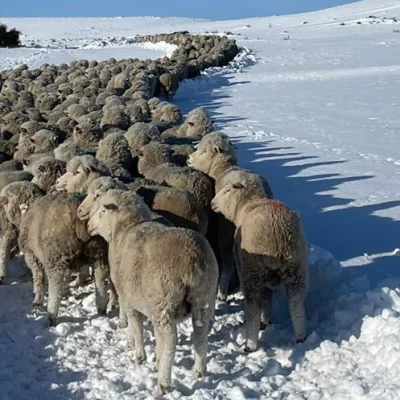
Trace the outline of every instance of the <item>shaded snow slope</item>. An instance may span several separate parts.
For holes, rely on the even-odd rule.
[[[400,260],[399,256],[400,174],[399,138],[400,108],[397,91],[400,80],[400,5],[398,1],[368,0],[327,10],[298,15],[217,22],[176,18],[66,19],[61,23],[54,19],[5,20],[10,27],[16,26],[44,47],[53,39],[58,46],[64,41],[80,49],[34,49],[43,53],[40,59],[23,53],[33,49],[5,50],[11,66],[15,60],[28,63],[55,62],[61,53],[72,58],[100,57],[134,57],[140,49],[127,42],[137,34],[185,30],[200,33],[208,31],[232,32],[239,45],[247,48],[227,67],[206,71],[201,78],[183,83],[174,101],[186,112],[197,106],[204,106],[215,119],[217,128],[231,135],[238,149],[240,165],[261,173],[269,180],[275,195],[300,213],[310,245],[310,290],[307,300],[309,337],[304,344],[295,345],[283,290],[274,298],[273,323],[261,334],[260,350],[247,356],[240,347],[243,341],[243,308],[240,294],[231,295],[228,305],[218,304],[215,324],[210,335],[209,374],[205,379],[196,381],[191,374],[192,354],[189,322],[181,326],[173,374],[175,390],[165,398],[220,399],[338,399],[398,399],[400,395],[398,377],[400,366]],[[154,338],[150,329],[146,331],[147,365],[138,367],[124,351],[125,330],[115,330],[116,320],[95,316],[93,286],[73,290],[62,303],[60,326],[50,329],[45,326],[45,313],[31,308],[31,285],[26,276],[13,279],[14,285],[0,287],[0,399],[151,399],[156,378],[154,367]],[[164,55],[171,50],[165,47],[145,51],[161,50]]]

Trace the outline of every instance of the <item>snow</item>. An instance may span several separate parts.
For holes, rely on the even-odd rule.
[[[387,400],[400,398],[400,276],[399,272],[400,168],[399,145],[400,103],[396,89],[400,82],[400,21],[400,4],[394,0],[368,0],[326,10],[296,15],[226,21],[212,21],[177,18],[5,19],[4,23],[25,32],[24,44],[38,48],[0,49],[0,68],[8,68],[24,62],[33,67],[45,62],[52,63],[68,62],[75,58],[151,58],[171,54],[173,48],[164,44],[153,45],[134,42],[135,35],[188,30],[195,33],[230,32],[244,50],[228,67],[206,70],[201,78],[183,83],[174,101],[186,113],[194,107],[203,106],[213,115],[217,128],[229,134],[237,145],[240,165],[262,174],[269,180],[276,196],[301,214],[309,242],[310,280],[307,308],[309,337],[304,344],[295,344],[283,289],[274,298],[272,323],[260,336],[260,349],[248,356],[243,351],[243,307],[241,294],[231,295],[227,304],[218,303],[215,322],[209,337],[208,376],[198,381],[192,374],[191,324],[187,322],[180,326],[177,352],[173,371],[174,391],[165,397],[173,400],[185,396],[192,399],[279,399],[295,400],[350,399]],[[0,388],[2,399],[151,399],[155,397],[154,338],[151,328],[146,330],[145,342],[148,359],[145,365],[137,366],[125,350],[125,329],[116,330],[116,317],[104,318],[96,315],[92,285],[75,289],[63,300],[59,326],[47,328],[44,311],[31,308],[31,283],[23,267],[12,264],[12,284],[0,287]]]

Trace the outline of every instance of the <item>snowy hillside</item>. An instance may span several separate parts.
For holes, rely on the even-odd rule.
[[[135,35],[188,30],[192,33],[231,33],[244,50],[230,66],[206,71],[201,78],[183,83],[174,101],[185,113],[198,106],[204,106],[216,120],[216,127],[232,136],[238,149],[240,165],[262,174],[268,179],[276,196],[301,214],[310,246],[310,291],[307,302],[309,336],[306,343],[295,345],[284,293],[274,299],[273,324],[260,334],[260,350],[247,356],[243,351],[243,305],[239,294],[230,297],[228,304],[218,304],[215,323],[209,338],[208,377],[197,381],[191,374],[192,360],[189,322],[181,326],[173,374],[175,390],[165,398],[219,399],[358,400],[387,400],[400,398],[400,187],[400,101],[398,93],[400,82],[400,2],[393,0],[368,0],[357,3],[307,14],[219,22],[178,18],[6,19],[1,21],[22,31],[24,49],[0,49],[0,70],[24,63],[35,68],[43,63],[64,63],[74,59],[153,58],[170,54],[175,48],[165,44],[135,44]],[[62,303],[59,326],[48,329],[44,312],[31,308],[31,286],[22,269],[14,265],[12,285],[0,286],[0,400],[109,399],[152,399],[157,374],[154,370],[154,338],[151,330],[146,330],[147,365],[136,366],[125,351],[125,330],[116,330],[116,319],[97,317],[92,285],[76,290]]]

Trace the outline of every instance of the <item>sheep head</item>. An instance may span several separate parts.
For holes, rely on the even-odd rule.
[[[66,173],[57,179],[55,189],[60,192],[65,191],[69,193],[86,193],[88,186],[92,181],[100,176],[108,176],[108,171],[104,164],[91,155],[85,155],[81,156],[74,156],[68,163],[66,169]]]
[[[152,219],[152,213],[141,197],[133,192],[114,189],[110,189],[97,199],[97,209],[90,217],[88,223],[88,233],[92,236],[100,235],[109,243],[115,235],[121,232],[125,233],[136,225],[143,222],[148,221]]]
[[[0,206],[4,208],[8,220],[18,228],[20,225],[21,216],[25,213],[31,204],[39,197],[43,196],[46,193],[33,183],[24,181],[24,182],[18,181],[20,182],[14,182],[9,184],[2,189],[0,193]]]
[[[158,142],[151,142],[146,145],[141,147],[137,152],[138,159],[138,170],[140,174],[145,175],[147,171],[148,171],[157,166],[166,163],[171,162],[171,157],[173,152],[170,146],[162,144]]]
[[[54,160],[44,160],[38,163],[34,167],[33,172],[34,176],[31,182],[39,186],[43,190],[47,192],[56,184],[57,179],[66,173],[66,163],[61,160],[52,159]]]
[[[79,219],[84,220],[88,220],[97,210],[99,206],[97,200],[109,190],[114,189],[126,190],[126,186],[121,182],[117,179],[114,179],[110,177],[100,177],[93,180],[88,187],[87,193],[86,197],[80,205],[77,210],[77,215]]]
[[[236,164],[236,156],[233,150],[227,145],[211,141],[204,144],[200,142],[194,152],[190,154],[187,160],[187,165],[192,168],[204,173],[215,179],[226,169]]]

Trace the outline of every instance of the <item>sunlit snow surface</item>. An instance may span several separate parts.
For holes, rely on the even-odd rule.
[[[155,45],[134,43],[135,35],[189,30],[193,33],[230,32],[244,50],[229,67],[207,70],[201,78],[183,83],[174,101],[185,113],[197,106],[204,106],[216,120],[216,128],[231,135],[238,149],[240,165],[262,174],[269,180],[275,195],[301,214],[310,246],[310,288],[307,304],[309,337],[304,344],[294,345],[284,292],[279,292],[274,301],[273,324],[260,334],[260,349],[249,356],[243,353],[243,306],[240,294],[231,296],[227,305],[218,302],[215,322],[209,337],[208,377],[197,381],[192,374],[191,323],[181,324],[173,375],[174,391],[165,398],[177,399],[183,396],[194,399],[329,399],[339,400],[366,399],[387,400],[400,398],[400,260],[399,256],[400,238],[400,104],[398,87],[400,83],[400,27],[400,4],[393,0],[369,0],[310,14],[218,22],[177,18],[11,19],[2,20],[10,27],[16,27],[24,33],[23,42],[28,48],[0,49],[0,68],[9,68],[22,63],[37,67],[43,63],[67,63],[74,59],[153,58],[171,54],[174,48],[164,43]],[[62,303],[59,326],[48,329],[44,311],[33,309],[30,279],[22,268],[12,263],[10,285],[0,287],[0,400],[117,399],[150,399],[155,397],[154,338],[151,328],[146,330],[147,364],[136,366],[130,353],[124,353],[125,329],[116,330],[116,319],[96,316],[92,285],[71,291]]]

